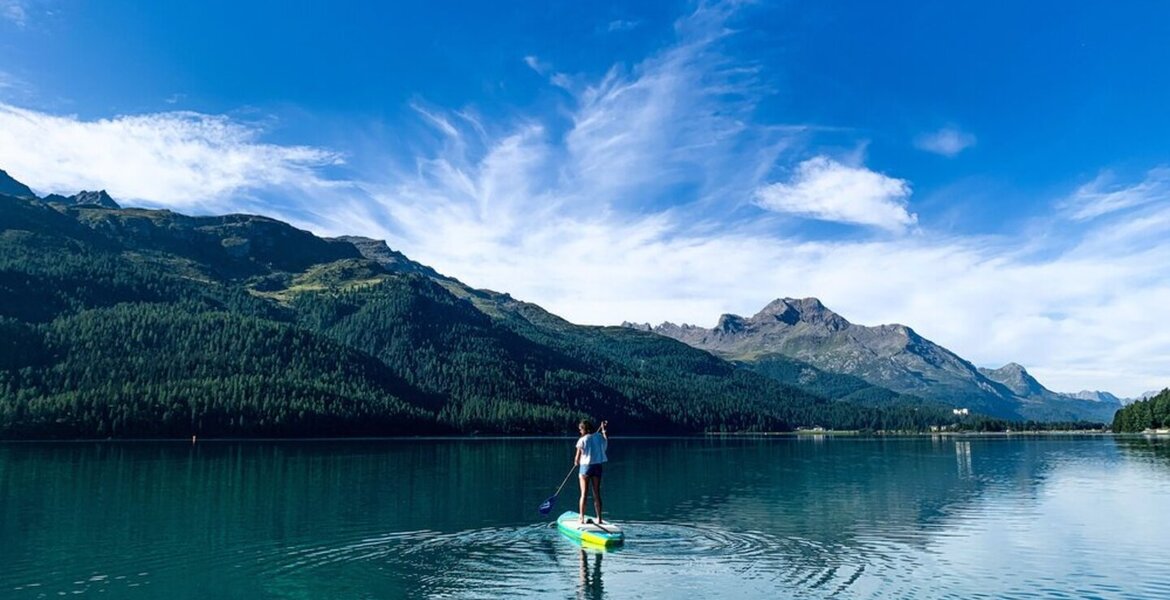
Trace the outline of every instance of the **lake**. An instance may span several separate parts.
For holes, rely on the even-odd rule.
[[[557,514],[576,505],[576,480],[571,480],[548,518],[536,512],[571,467],[573,439],[403,439],[397,440],[159,443],[0,443],[0,598],[406,598],[425,597],[676,598],[1170,598],[1170,440],[1086,435],[1021,437],[763,437],[646,439],[612,438],[604,484],[606,516],[626,525],[626,546],[606,553],[582,548],[548,525]]]

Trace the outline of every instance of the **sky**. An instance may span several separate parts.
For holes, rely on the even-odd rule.
[[[750,316],[777,297],[816,297],[855,324],[903,323],[984,368],[1017,362],[1053,391],[1104,390],[1129,397],[1170,384],[1170,212],[1170,2],[1131,0],[1110,3],[969,1],[595,2],[567,1],[467,3],[167,2],[0,0],[0,167],[41,194],[105,189],[123,205],[168,208],[189,214],[256,213],[279,218],[321,235],[365,234],[474,287],[505,291],[583,325],[665,321],[713,326],[723,312]]]

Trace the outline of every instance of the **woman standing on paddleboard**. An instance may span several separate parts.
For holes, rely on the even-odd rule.
[[[602,523],[602,507],[601,484],[603,465],[607,460],[606,453],[608,439],[606,431],[607,421],[601,421],[599,431],[595,433],[591,421],[586,419],[579,422],[579,431],[581,435],[576,444],[575,464],[579,466],[580,492],[579,508],[580,522],[585,523],[585,507],[587,490],[592,486],[594,505],[597,522]]]

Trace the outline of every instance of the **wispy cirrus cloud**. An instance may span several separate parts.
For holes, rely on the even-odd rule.
[[[964,150],[975,145],[977,140],[975,136],[956,127],[948,126],[933,132],[921,134],[914,139],[915,148],[950,158],[956,156]]]
[[[803,134],[800,127],[750,125],[759,102],[770,91],[757,66],[731,57],[723,47],[734,31],[728,24],[736,7],[728,4],[705,5],[674,24],[679,42],[629,68],[616,64],[600,80],[577,87],[570,113],[573,124],[561,142],[566,156],[561,184],[597,201],[630,207],[654,206],[667,197],[674,206],[691,202],[696,206],[722,205],[716,210],[727,210],[729,205],[748,203],[749,193],[774,165],[777,155]]]
[[[29,82],[24,79],[6,71],[0,70],[0,104],[6,101],[13,102],[20,102],[27,101],[37,96],[37,88]]]
[[[823,156],[818,156],[799,163],[791,181],[769,184],[756,191],[756,203],[764,209],[822,220],[877,227],[888,231],[901,232],[917,223],[917,216],[906,211],[906,200],[911,194],[909,183],[862,167],[850,167]]]
[[[458,137],[458,132],[448,119],[438,113],[428,110],[416,102],[412,102],[410,106],[414,110],[419,114],[423,116],[428,123],[441,132],[448,136],[454,137]]]
[[[0,71],[0,92],[2,92],[16,87],[20,85],[20,80],[19,80],[10,74],[4,71]]]
[[[1126,210],[1156,202],[1170,202],[1170,167],[1160,166],[1148,171],[1142,181],[1134,184],[1116,183],[1116,175],[1108,171],[1102,173],[1092,181],[1080,187],[1059,205],[1064,214],[1074,221],[1087,221],[1117,212]]]
[[[679,43],[632,66],[615,65],[598,80],[558,73],[553,65],[535,56],[523,57],[528,67],[568,93],[560,115],[570,124],[566,129],[556,119],[526,118],[500,129],[512,132],[491,139],[440,109],[422,111],[425,119],[448,134],[455,126],[457,143],[441,145],[425,158],[412,157],[392,175],[396,183],[384,196],[400,220],[410,211],[482,218],[482,223],[461,223],[462,228],[492,228],[533,213],[534,207],[555,207],[562,215],[657,210],[669,204],[674,211],[690,212],[698,220],[716,204],[722,212],[735,205],[750,205],[749,193],[773,164],[778,151],[800,134],[797,128],[770,127],[751,128],[746,125],[763,90],[755,69],[730,59],[721,52],[720,43],[728,33],[724,25],[730,10],[724,6],[704,6],[678,23]]]
[[[343,158],[338,153],[307,146],[284,146],[258,142],[262,130],[225,117],[183,112],[131,115],[88,121],[74,117],[48,114],[0,103],[0,163],[37,191],[73,193],[81,189],[104,188],[119,199],[162,206],[206,209],[234,201],[229,196],[258,189],[284,187],[325,187],[330,184],[315,172],[318,167],[339,164]]]

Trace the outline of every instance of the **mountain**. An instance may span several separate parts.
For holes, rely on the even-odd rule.
[[[782,431],[804,426],[849,429],[921,429],[953,422],[950,412],[892,400],[880,406],[816,393],[653,333],[617,327],[582,327],[504,293],[471,288],[366,237],[323,238],[259,215],[188,216],[169,211],[120,207],[100,195],[84,202],[0,195],[0,438],[232,436],[318,436],[465,433],[565,433],[582,416],[605,417],[625,433],[681,433],[711,431]],[[862,390],[866,383],[815,374],[820,389]]]
[[[1024,367],[1016,363],[1010,363],[997,369],[978,368],[979,372],[990,380],[1000,383],[1018,397],[1026,397],[1043,396],[1049,394],[1055,394],[1049,391],[1027,372]]]
[[[826,307],[816,298],[782,298],[772,302],[750,318],[729,314],[722,315],[713,329],[667,323],[651,328],[647,325],[637,326],[711,352],[721,357],[750,364],[782,356],[801,361],[826,372],[856,376],[870,384],[896,392],[1004,418],[1055,421],[1088,419],[1107,422],[1113,418],[1102,405],[1058,395],[1047,390],[1018,365],[1011,364],[996,370],[978,369],[968,361],[901,324],[871,327],[854,324]]]
[[[1110,404],[1114,404],[1119,406],[1134,401],[1133,399],[1122,399],[1111,393],[1103,391],[1094,391],[1084,390],[1076,393],[1067,393],[1063,395],[1076,399]],[[1149,395],[1138,399],[1142,399],[1156,394],[1156,392],[1148,392]]]
[[[1147,400],[1157,395],[1162,392],[1155,390],[1147,391],[1136,398],[1132,398],[1123,400],[1123,404],[1130,404],[1139,401],[1143,400]]]
[[[1060,420],[1083,420],[1107,423],[1112,422],[1115,414],[1122,406],[1121,401],[1115,396],[1106,392],[1081,393],[1076,395],[1054,392],[1043,386],[1020,365],[1015,363],[1010,363],[998,369],[979,369],[981,373],[990,379],[1006,387],[1024,407],[1023,411],[1037,418],[1047,416]]]
[[[80,206],[91,205],[95,207],[116,209],[121,207],[108,194],[105,190],[95,192],[83,191],[69,197],[56,194],[51,194],[42,199],[46,202],[71,206]]]
[[[808,363],[779,354],[768,354],[759,356],[750,361],[736,361],[736,363],[787,385],[793,385],[827,398],[855,403],[864,406],[932,406],[937,409],[949,412],[952,408],[936,403],[932,403],[917,396],[895,392],[887,388],[872,384],[859,377],[841,373],[835,373],[819,369]]]
[[[728,359],[750,362],[767,355],[781,355],[805,362],[825,371],[853,375],[873,384],[901,393],[919,395],[952,405],[1007,418],[1018,418],[1022,416],[1003,406],[1002,388],[980,374],[973,365],[902,325],[884,325],[873,327],[854,325],[813,298],[798,299],[782,298],[772,302],[750,318],[724,314],[713,329],[667,323],[654,327],[652,331],[709,351]]]
[[[33,198],[36,196],[29,187],[22,183],[14,179],[4,170],[0,169],[0,194],[16,197],[29,198]]]

